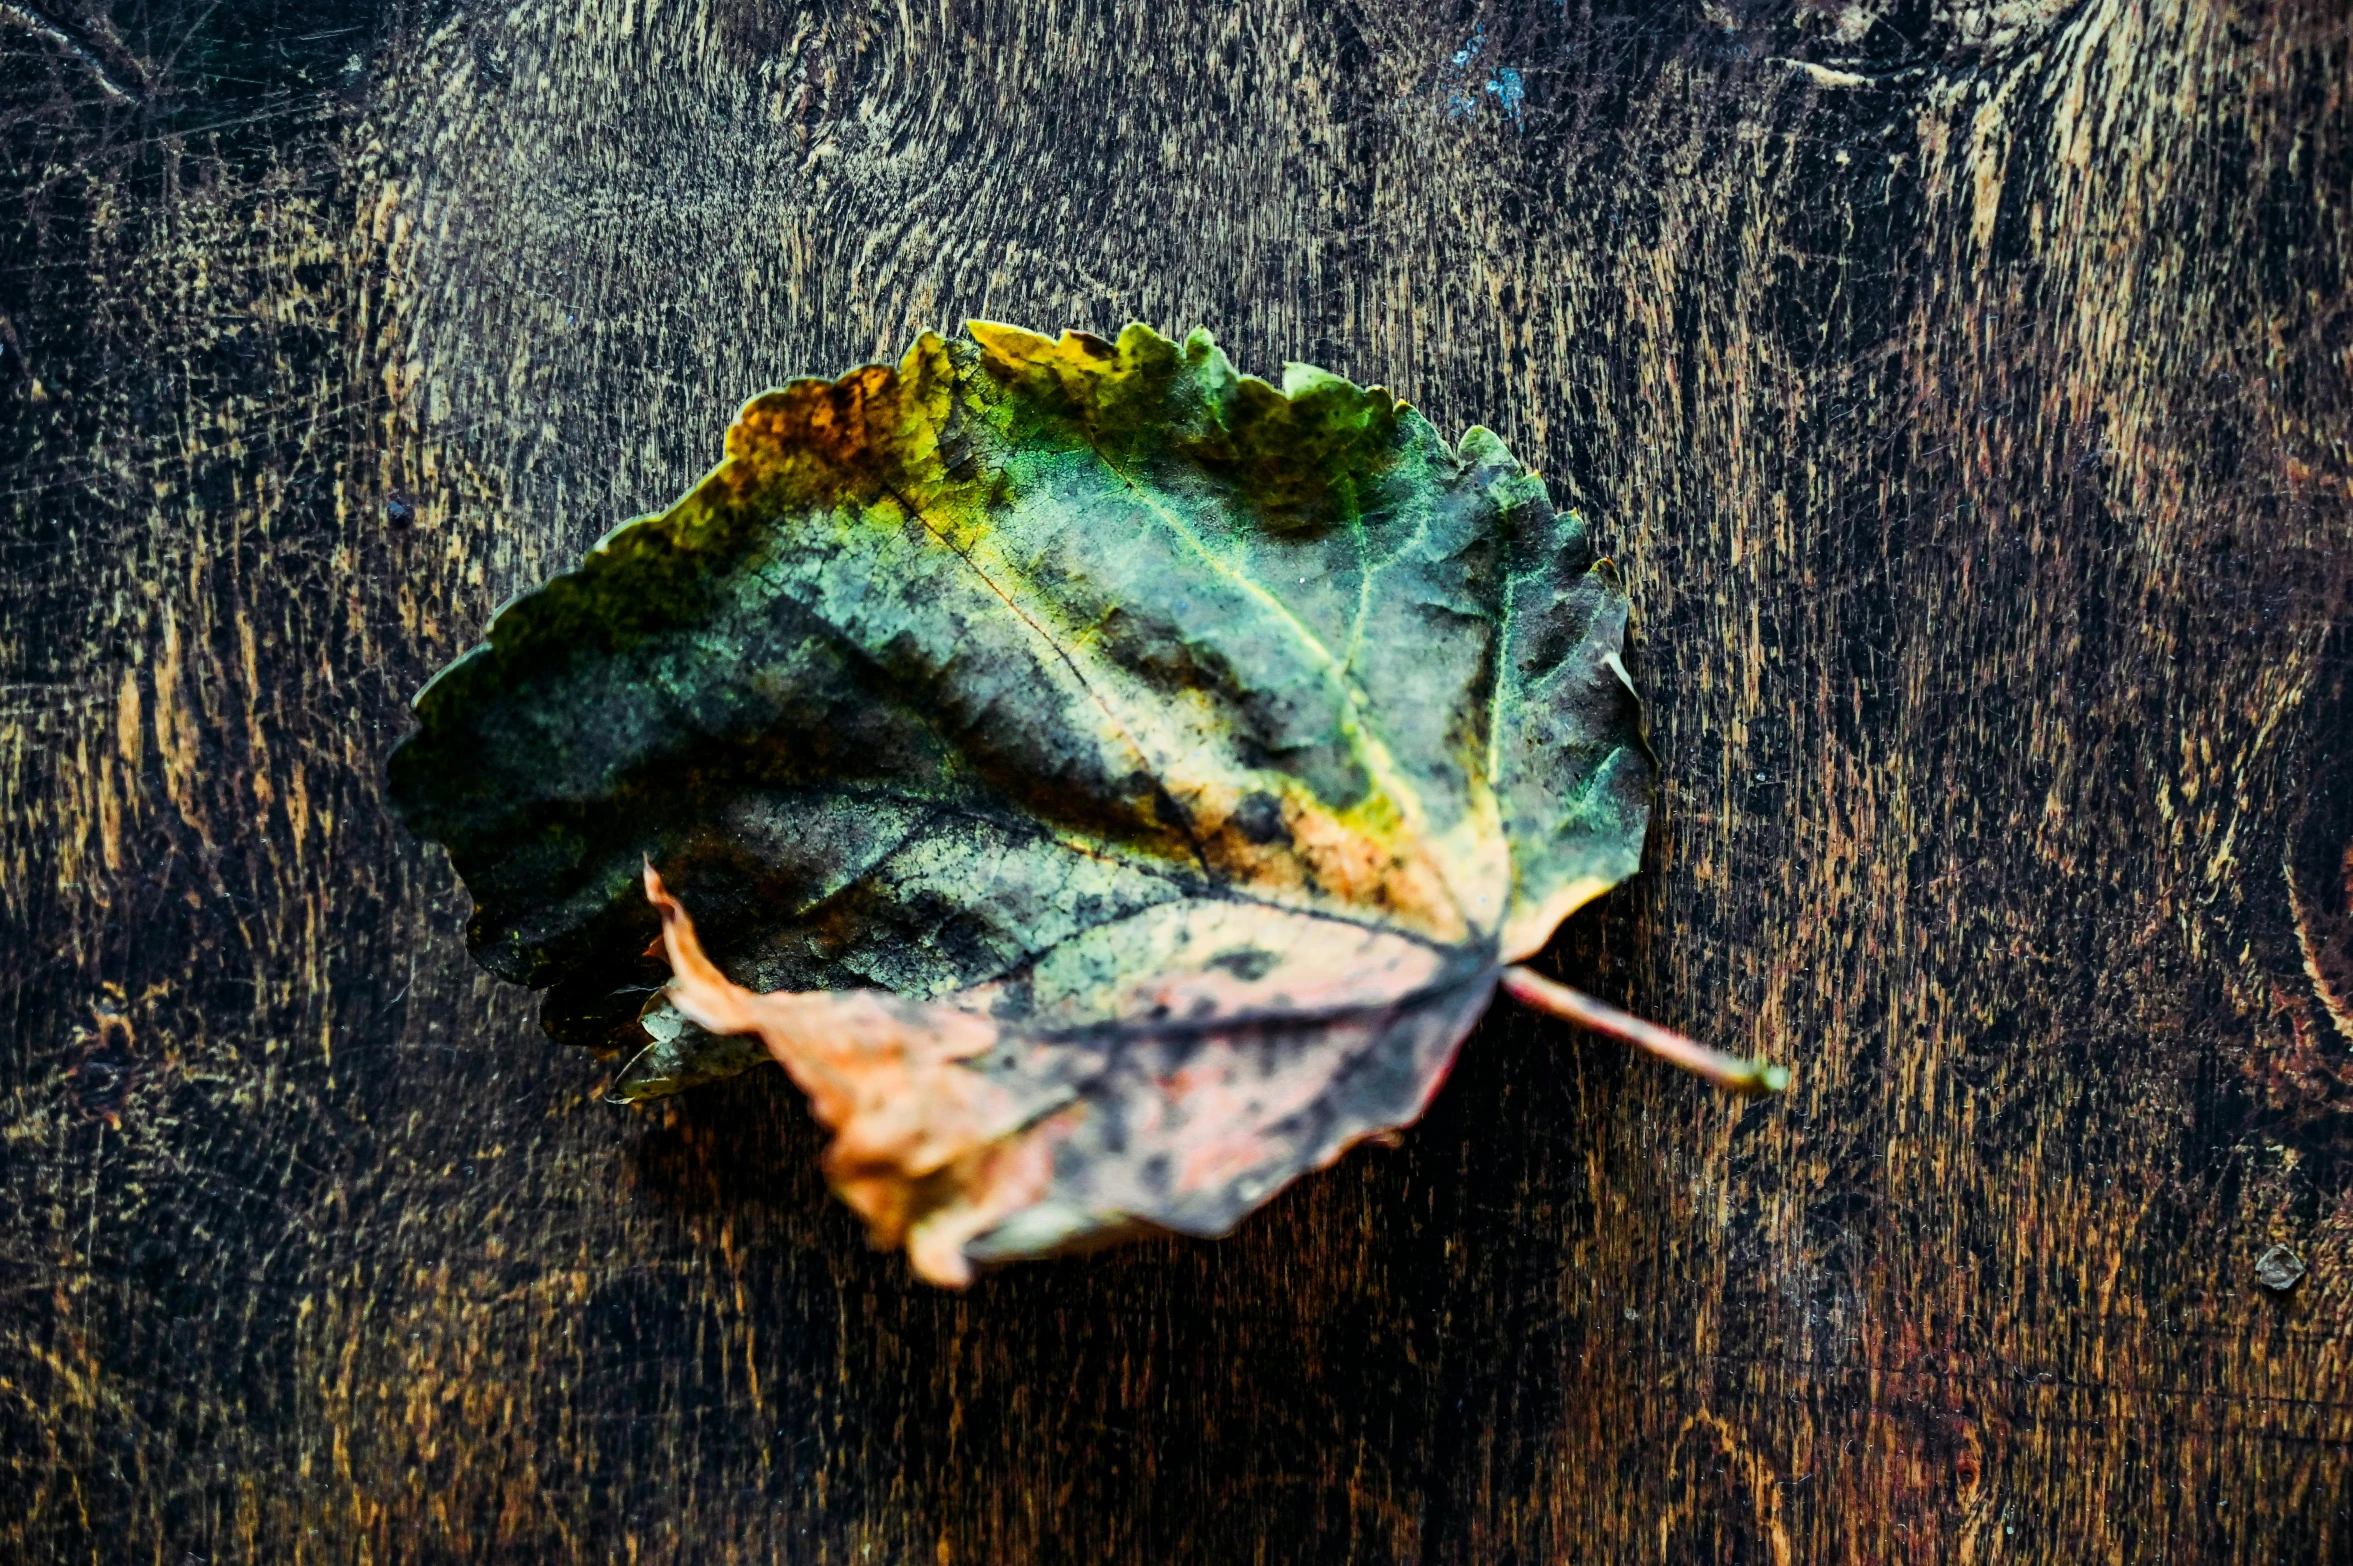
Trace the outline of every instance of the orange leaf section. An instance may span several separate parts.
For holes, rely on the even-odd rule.
[[[932,1283],[960,1288],[973,1278],[963,1244],[1044,1195],[1052,1174],[1051,1152],[1041,1137],[1022,1135],[1024,1112],[1011,1094],[959,1062],[986,1054],[999,1040],[997,1024],[967,1011],[909,1001],[877,990],[754,993],[730,981],[701,949],[691,918],[647,862],[645,891],[662,916],[663,944],[673,971],[670,1000],[687,1017],[716,1034],[756,1034],[806,1094],[816,1118],[836,1134],[822,1161],[830,1185],[865,1221],[877,1249],[905,1247],[915,1272]]]

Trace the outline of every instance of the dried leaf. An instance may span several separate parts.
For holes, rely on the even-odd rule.
[[[1654,774],[1620,652],[1628,605],[1613,569],[1491,432],[1473,428],[1454,449],[1389,393],[1294,364],[1279,388],[1237,374],[1204,332],[1177,343],[1132,325],[1114,343],[971,322],[969,341],[922,336],[899,365],[794,383],[749,403],[727,435],[726,460],[670,511],[616,529],[573,571],[517,601],[417,698],[421,729],[392,759],[395,805],[420,834],[444,842],[476,901],[471,947],[494,973],[551,991],[544,1017],[559,1037],[643,1052],[620,1091],[639,1098],[725,1070],[757,1034],[835,1132],[826,1172],[882,1244],[904,1244],[922,1276],[960,1284],[974,1263],[1040,1254],[1142,1225],[1219,1235],[1297,1175],[1419,1115],[1507,965],[1538,950],[1564,916],[1637,868]]]

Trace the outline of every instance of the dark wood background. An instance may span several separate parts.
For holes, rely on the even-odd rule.
[[[2316,1562],[2353,1559],[2353,456],[2353,35],[2339,0],[1533,0],[1516,8],[1435,0],[432,0],[13,0],[0,7],[0,984],[0,1558],[33,1562]],[[836,371],[974,314],[1045,328],[1209,325],[1246,370],[1300,358],[1400,389],[1450,433],[1486,421],[1597,521],[1635,592],[1638,668],[1669,777],[1645,875],[1565,930],[1552,965],[1661,1019],[1797,1068],[1787,1100],[1745,1107],[1550,1023],[1496,1014],[1407,1144],[1303,1183],[1221,1245],[1164,1243],[1005,1272],[949,1296],[869,1251],[812,1171],[819,1137],[776,1072],[633,1114],[462,952],[463,891],[384,814],[381,766],[420,679],[472,640],[494,606],[701,472],[739,402],[791,373]],[[2285,1294],[2256,1279],[2275,1244],[2310,1270]]]

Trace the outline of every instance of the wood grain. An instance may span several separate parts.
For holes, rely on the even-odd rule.
[[[31,1561],[2323,1561],[2353,1556],[2353,294],[2353,29],[2323,0],[1250,5],[1134,0],[661,0],[48,4],[0,6],[0,451],[0,900],[8,925],[0,1223],[0,1556]],[[414,687],[517,591],[705,469],[737,404],[788,374],[835,371],[972,314],[1048,328],[1207,324],[1246,370],[1300,358],[1400,389],[1451,434],[1485,421],[1598,521],[1635,593],[1639,674],[1670,778],[1646,876],[1565,931],[1553,965],[1653,1017],[1798,1070],[1786,1102],[1741,1106],[1527,1016],[1493,1015],[1404,1149],[1353,1157],[1216,1245],[1159,1244],[996,1274],[962,1297],[916,1287],[820,1188],[814,1128],[774,1072],[633,1114],[462,954],[463,892],[381,809],[381,765]],[[2310,1267],[2284,1296],[2254,1280],[2276,1243]]]

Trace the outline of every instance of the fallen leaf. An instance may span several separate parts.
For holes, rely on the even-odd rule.
[[[668,511],[617,528],[574,570],[516,601],[417,697],[420,729],[391,760],[394,805],[420,835],[443,842],[476,901],[469,942],[493,973],[549,992],[542,1019],[557,1036],[634,1053],[617,1093],[645,1098],[742,1067],[756,1035],[835,1134],[825,1165],[836,1191],[929,1280],[960,1285],[978,1263],[1043,1254],[1143,1226],[1216,1236],[1301,1173],[1419,1116],[1507,966],[1539,950],[1565,915],[1637,869],[1655,773],[1621,651],[1628,601],[1585,528],[1483,428],[1450,449],[1424,417],[1381,390],[1294,364],[1279,387],[1238,375],[1204,331],[1177,344],[1137,324],[1113,342],[970,322],[968,340],[921,336],[899,365],[792,383],[742,410],[720,466]]]

